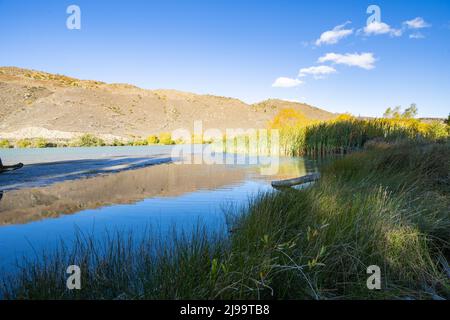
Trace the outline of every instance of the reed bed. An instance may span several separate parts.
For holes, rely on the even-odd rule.
[[[370,141],[377,141],[392,142],[405,140],[414,141],[432,141],[448,139],[449,133],[447,126],[442,123],[433,123],[427,124],[415,119],[388,119],[384,118],[376,119],[360,119],[347,115],[343,115],[332,121],[321,122],[317,122],[310,124],[304,122],[296,125],[279,126],[281,139],[280,149],[282,154],[298,156],[303,155],[321,156],[333,154],[343,154],[363,148],[366,143]]]
[[[285,109],[269,123],[267,131],[262,132],[256,131],[254,135],[244,134],[234,137],[224,137],[213,145],[216,152],[222,152],[255,155],[310,156],[323,156],[335,154],[343,154],[362,149],[367,142],[372,141],[394,142],[407,140],[416,142],[446,140],[450,133],[450,125],[439,122],[425,123],[413,118],[387,118],[361,119],[345,114],[328,121],[310,121],[294,110]]]

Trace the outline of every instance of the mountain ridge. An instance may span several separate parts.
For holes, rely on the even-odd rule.
[[[334,118],[335,114],[306,104],[276,99],[270,99],[253,104],[248,104],[236,98],[186,92],[170,89],[151,90],[124,83],[109,83],[92,80],[82,80],[68,76],[15,67],[0,67],[0,138],[18,139],[40,137],[54,139],[69,139],[84,133],[92,133],[107,139],[119,138],[128,139],[166,132],[170,132],[179,128],[192,129],[194,121],[202,121],[204,129],[215,128],[222,130],[229,128],[265,128],[270,120],[282,109],[291,108],[303,113],[307,118],[317,120],[326,120]]]

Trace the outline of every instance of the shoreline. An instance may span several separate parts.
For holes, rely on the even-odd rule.
[[[134,156],[112,157],[85,159],[77,159],[49,162],[33,163],[27,164],[19,170],[1,174],[0,177],[0,191],[9,191],[27,188],[41,187],[48,186],[55,183],[92,177],[109,174],[115,174],[123,171],[134,170],[151,166],[172,163],[172,158],[165,155],[158,156]]]

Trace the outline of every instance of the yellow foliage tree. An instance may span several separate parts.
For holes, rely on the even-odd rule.
[[[291,127],[305,126],[313,122],[307,119],[302,113],[292,108],[288,108],[286,109],[282,109],[269,124],[270,129],[282,129],[286,128]]]

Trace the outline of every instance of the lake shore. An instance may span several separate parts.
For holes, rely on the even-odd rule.
[[[171,147],[158,147],[154,148],[138,147],[127,147],[117,148],[106,147],[97,149],[89,148],[46,149],[48,154],[42,152],[43,149],[7,149],[2,151],[2,160],[5,165],[21,162],[25,165],[22,169],[0,175],[0,187],[2,191],[13,190],[34,187],[43,187],[54,183],[91,177],[107,174],[112,174],[127,170],[133,170],[150,166],[172,162],[170,151]]]
[[[428,143],[372,144],[367,150],[349,155],[323,167],[321,180],[312,187],[301,191],[295,190],[262,194],[243,208],[241,214],[230,220],[230,236],[206,237],[202,226],[192,236],[175,238],[172,245],[156,241],[150,237],[137,245],[130,245],[130,238],[123,234],[112,235],[100,248],[90,245],[89,239],[81,239],[74,249],[40,263],[34,262],[24,265],[20,274],[5,280],[0,290],[1,295],[10,299],[291,299],[444,299],[450,297],[448,257],[450,238],[449,195],[450,147],[448,143]],[[82,290],[67,291],[65,269],[68,264],[78,264],[82,270]],[[369,290],[367,286],[367,268],[374,265],[382,269],[382,285],[380,290]]]

